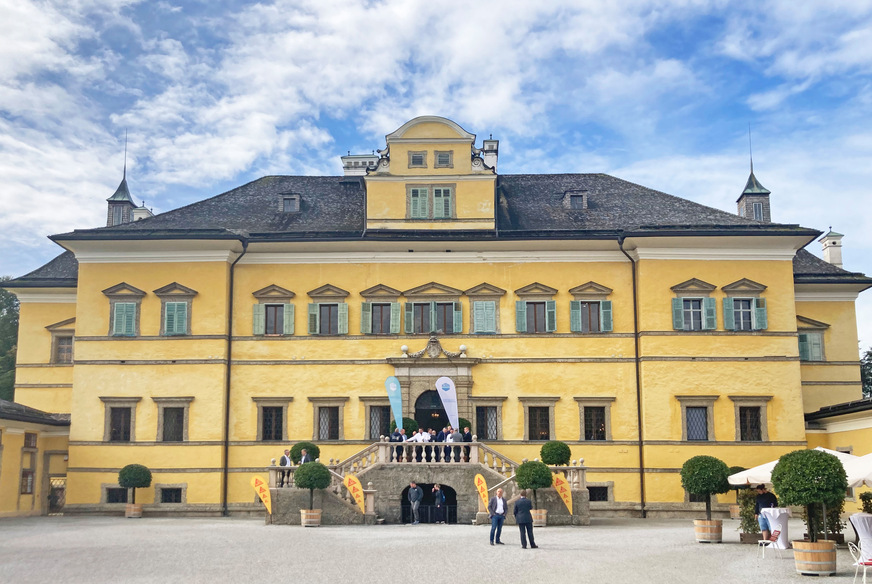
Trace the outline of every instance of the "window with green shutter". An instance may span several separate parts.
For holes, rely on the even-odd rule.
[[[570,301],[570,331],[575,332],[586,333],[607,332],[612,330],[612,310],[610,301],[591,302],[587,301]]]
[[[478,334],[493,334],[497,332],[496,327],[496,301],[475,301],[472,303],[473,317],[473,333]]]
[[[434,200],[433,211],[433,218],[436,219],[452,218],[452,205],[451,188],[438,187],[433,189],[433,196]]]
[[[393,334],[393,316],[395,310],[394,305],[399,303],[377,303],[365,302],[361,304],[361,334]],[[397,313],[397,319],[399,319],[399,314]]]
[[[114,313],[113,318],[113,336],[136,336],[136,317],[137,303],[116,302],[113,309]]]
[[[455,216],[455,198],[454,193],[456,184],[430,184],[426,185],[407,185],[407,219],[449,219]]]
[[[799,350],[800,361],[824,361],[823,340],[823,333],[819,332],[807,332],[798,334]]]
[[[309,334],[327,336],[348,334],[348,305],[344,303],[314,303],[309,305],[308,318],[309,316]]]
[[[411,219],[424,219],[429,218],[429,190],[424,187],[414,187],[410,189],[410,210],[409,214]]]
[[[164,329],[165,335],[187,335],[187,302],[165,302],[164,309],[165,316]]]

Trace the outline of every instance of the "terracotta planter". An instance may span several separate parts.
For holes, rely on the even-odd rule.
[[[533,519],[533,527],[545,527],[547,524],[547,509],[533,509],[531,512]]]
[[[125,511],[125,517],[130,518],[142,518],[142,504],[135,504],[127,503]]]
[[[316,527],[321,525],[321,517],[322,509],[316,509],[312,510],[304,509],[300,509],[301,517],[301,525],[305,527]]]
[[[803,575],[829,576],[836,572],[836,541],[827,540],[812,542],[802,540],[792,542],[797,573]]]
[[[730,518],[734,520],[741,520],[741,506],[737,504],[731,504],[729,507],[730,514]]]
[[[695,534],[697,541],[701,543],[718,543],[722,542],[722,520],[694,520]]]

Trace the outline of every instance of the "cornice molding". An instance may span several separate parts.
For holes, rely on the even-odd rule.
[[[321,253],[269,252],[264,253],[250,252],[240,260],[239,264],[265,265],[274,264],[358,264],[362,263],[397,264],[516,263],[530,263],[547,262],[556,263],[629,262],[620,251],[518,251],[507,251],[466,252],[462,251],[442,252],[387,252],[383,251],[361,252],[325,252]]]
[[[238,254],[229,250],[203,250],[199,251],[80,251],[76,253],[76,258],[79,263],[169,263],[204,262],[229,262]]]
[[[75,292],[53,293],[32,293],[20,291],[14,292],[20,303],[46,303],[75,304],[77,301],[77,296]]]
[[[795,294],[795,300],[798,302],[806,301],[807,302],[852,302],[857,300],[859,293],[852,291],[838,291],[816,292],[803,292],[797,291]]]
[[[628,252],[636,260],[692,260],[711,261],[715,260],[730,261],[792,261],[796,253],[795,249],[742,249],[728,248],[724,249],[712,248],[679,249],[673,248],[638,248]]]

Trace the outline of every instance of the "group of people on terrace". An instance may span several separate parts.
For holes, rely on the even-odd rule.
[[[460,462],[469,460],[470,446],[460,446],[461,443],[472,443],[473,437],[469,427],[464,427],[462,431],[449,425],[438,432],[432,428],[426,430],[416,429],[411,435],[407,435],[405,428],[395,429],[389,438],[390,442],[403,443],[407,445],[397,445],[392,451],[392,462],[410,461],[414,459],[418,462]],[[438,446],[432,443],[438,443],[443,444]]]

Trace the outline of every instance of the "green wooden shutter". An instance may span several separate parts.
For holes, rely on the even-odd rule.
[[[363,302],[361,305],[361,320],[360,329],[362,334],[372,334],[372,304],[369,302]]]
[[[485,318],[484,324],[485,328],[484,332],[493,333],[497,333],[496,312],[496,301],[486,301],[484,310]]]
[[[526,305],[526,301],[521,300],[516,302],[516,328],[517,332],[527,332]]]
[[[176,308],[176,327],[175,325],[176,334],[181,335],[187,335],[187,309],[188,305],[187,302],[179,302]]]
[[[405,302],[405,325],[404,329],[406,334],[414,334],[414,304],[411,302]]]
[[[434,300],[429,303],[430,307],[430,333],[434,332],[437,327],[437,304]]]
[[[399,334],[401,326],[401,304],[398,302],[391,302],[391,311],[390,334]]]
[[[177,303],[173,302],[166,302],[164,306],[165,317],[164,328],[164,335],[172,335],[176,334],[176,307]]]
[[[735,330],[734,303],[734,299],[729,297],[723,299],[723,307],[724,329],[727,330]]]
[[[127,336],[135,336],[135,325],[137,304],[133,303],[126,303],[126,308],[124,316],[124,334]]]
[[[419,189],[410,189],[409,210],[409,216],[414,219],[420,217],[420,198]]]
[[[319,321],[320,317],[319,310],[319,303],[308,303],[308,333],[311,335],[315,335],[319,334]]]
[[[555,332],[557,327],[556,322],[556,301],[551,300],[546,302],[546,332]]]
[[[433,217],[436,218],[440,218],[440,219],[445,217],[444,210],[443,197],[443,193],[441,188],[435,188],[434,191],[434,204]]]
[[[295,306],[292,304],[283,304],[283,335],[294,335],[295,315]]]
[[[704,317],[703,330],[715,330],[717,327],[716,300],[715,298],[703,298],[703,307]]]
[[[801,361],[810,361],[809,339],[809,335],[802,333],[798,334],[799,352],[799,356]]]
[[[253,335],[265,335],[265,304],[255,304],[253,307]]]
[[[613,332],[613,318],[612,301],[600,301],[600,324],[602,332]]]
[[[672,317],[674,330],[683,330],[684,328],[683,299],[681,298],[672,298]]]
[[[752,328],[755,330],[765,330],[768,326],[768,321],[766,299],[758,298],[753,299],[752,324]]]
[[[348,304],[343,302],[338,304],[338,334],[344,335],[348,333]]]
[[[453,332],[457,334],[462,333],[463,323],[462,302],[454,302],[453,327]]]
[[[809,360],[814,361],[823,361],[823,333],[814,333],[808,335],[809,347]]]
[[[581,301],[574,300],[570,302],[570,332],[582,332],[581,313]]]
[[[483,301],[473,301],[471,309],[472,309],[473,324],[472,329],[470,332],[474,334],[477,333],[484,332],[485,310]]]
[[[429,189],[423,188],[424,189],[419,189],[420,193],[419,207],[420,217],[423,218],[429,218]]]

